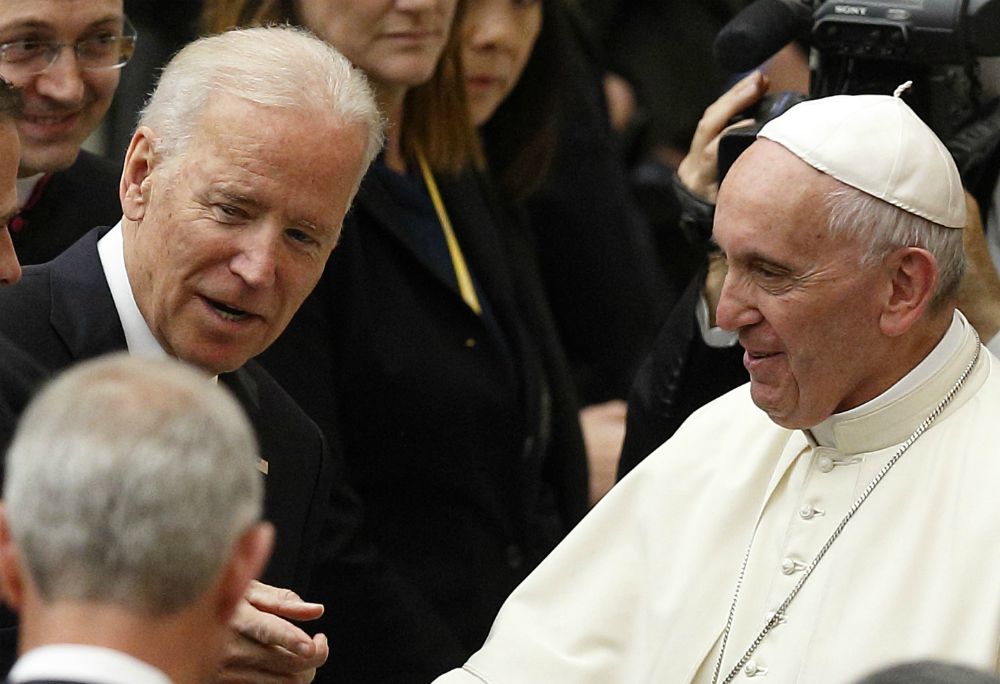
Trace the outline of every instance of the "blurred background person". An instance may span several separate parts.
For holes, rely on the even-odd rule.
[[[24,107],[16,122],[22,147],[17,190],[20,213],[10,224],[13,243],[23,264],[43,263],[57,255],[95,225],[113,225],[122,216],[117,190],[121,172],[120,156],[114,162],[80,149],[86,138],[98,128],[110,105],[123,67],[131,57],[137,40],[135,31],[123,13],[122,0],[11,0],[0,3],[0,75],[23,91]]]
[[[750,379],[743,365],[743,351],[734,335],[719,329],[715,321],[715,313],[726,272],[726,264],[718,250],[709,244],[706,238],[702,247],[702,264],[692,276],[660,330],[652,350],[636,374],[628,399],[627,428],[618,469],[619,478],[623,477],[653,450],[668,439],[695,410]],[[700,230],[709,232],[719,187],[718,150],[721,138],[735,126],[749,124],[746,120],[730,125],[732,121],[761,98],[771,85],[769,79],[759,72],[753,72],[720,96],[703,114],[687,155],[681,161],[672,187],[685,206],[692,207],[690,220],[702,222]]]
[[[207,2],[205,19],[210,30],[251,23],[286,22],[307,27],[339,49],[369,76],[387,120],[386,150],[364,180],[338,245],[315,292],[262,361],[332,439],[341,440],[352,483],[361,499],[382,558],[395,572],[400,588],[396,616],[413,615],[422,627],[418,634],[369,629],[362,621],[366,596],[334,603],[320,624],[337,648],[318,676],[329,680],[423,682],[459,663],[481,643],[502,600],[587,510],[587,475],[574,392],[557,341],[550,336],[543,294],[508,257],[498,208],[485,187],[478,139],[469,121],[457,41],[450,29],[463,8],[453,0],[403,4],[372,0],[300,0],[293,2]],[[314,576],[323,602],[324,576],[321,566]]]
[[[514,264],[531,264],[525,271],[539,275],[584,408],[580,415],[588,454],[591,502],[598,500],[612,484],[624,431],[625,397],[636,368],[651,345],[658,323],[674,295],[654,256],[651,236],[627,186],[627,175],[608,122],[598,70],[582,44],[576,15],[560,0],[470,0],[459,30],[470,114],[482,137],[488,168],[505,214],[504,234],[511,246]]]
[[[0,569],[3,598],[21,616],[20,658],[7,681],[14,683],[48,681],[135,684],[196,683],[210,680],[220,663],[229,633],[228,622],[251,581],[261,572],[273,544],[273,527],[260,521],[263,502],[262,475],[255,469],[259,454],[249,422],[234,399],[200,373],[175,361],[134,359],[119,355],[85,363],[65,373],[38,395],[24,415],[7,457],[0,522]]]

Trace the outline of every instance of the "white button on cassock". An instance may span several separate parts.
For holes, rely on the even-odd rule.
[[[821,472],[825,473],[829,473],[833,470],[834,466],[833,460],[829,456],[823,455],[817,458],[817,466]]]

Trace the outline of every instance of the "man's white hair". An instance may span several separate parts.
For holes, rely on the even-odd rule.
[[[235,399],[203,374],[176,361],[139,359],[122,354],[87,362],[62,374],[35,398],[22,417],[8,453],[3,494],[13,540],[21,552],[29,575],[44,601],[73,600],[116,604],[138,614],[157,616],[173,614],[193,602],[215,580],[239,536],[261,518],[264,485],[257,469],[258,451],[252,428]]]
[[[138,125],[150,127],[156,136],[156,152],[168,159],[184,151],[195,131],[199,115],[210,99],[223,95],[234,96],[262,106],[315,111],[318,117],[327,116],[346,126],[358,125],[368,132],[363,169],[376,157],[383,143],[383,120],[367,78],[333,47],[303,29],[283,26],[238,29],[194,41],[177,53],[165,68],[154,91],[140,113]]]
[[[940,279],[931,301],[932,310],[938,308],[954,298],[965,270],[965,261],[962,229],[948,228],[916,215],[850,186],[837,182],[838,187],[827,195],[827,205],[829,212],[828,228],[832,237],[857,240],[862,249],[861,266],[877,266],[892,250],[902,247],[921,247],[933,255],[939,267]]]

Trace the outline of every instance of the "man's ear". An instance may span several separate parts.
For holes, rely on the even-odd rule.
[[[222,624],[227,624],[235,611],[239,602],[245,595],[250,582],[261,575],[273,549],[275,534],[274,526],[268,522],[259,522],[242,533],[235,543],[231,553],[221,573],[218,587],[217,616]]]
[[[18,612],[23,602],[24,592],[24,585],[19,554],[13,542],[10,531],[5,504],[0,501],[0,597],[13,611]]]
[[[129,220],[138,221],[142,219],[148,206],[150,187],[150,177],[157,162],[154,146],[155,136],[152,130],[142,125],[135,132],[126,153],[120,187],[120,198],[124,216]]]
[[[940,271],[935,257],[925,249],[916,247],[904,247],[892,251],[885,260],[884,265],[888,270],[891,281],[891,293],[883,308],[880,318],[880,326],[882,333],[890,337],[896,337],[905,333],[923,316],[929,307],[940,278]]]

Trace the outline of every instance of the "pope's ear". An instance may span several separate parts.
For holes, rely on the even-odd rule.
[[[880,318],[880,327],[883,333],[890,337],[897,337],[905,333],[924,316],[930,306],[940,278],[940,271],[935,257],[925,249],[916,247],[903,247],[892,251],[886,258],[884,264],[891,280],[891,289],[889,297],[885,303]]]
[[[154,149],[155,137],[152,130],[141,125],[134,134],[126,153],[120,187],[120,198],[124,216],[129,220],[138,221],[143,218],[148,205],[151,182],[151,175],[157,161],[157,156]]]

